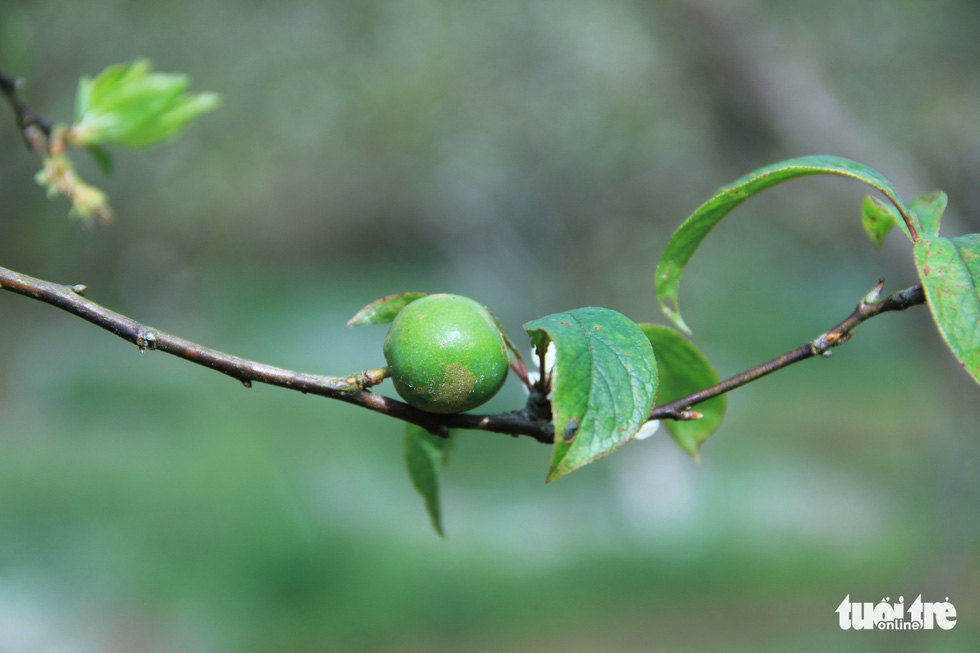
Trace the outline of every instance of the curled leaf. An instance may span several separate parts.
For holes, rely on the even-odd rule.
[[[732,210],[750,197],[785,181],[809,175],[830,174],[852,178],[867,183],[882,193],[895,207],[902,219],[896,223],[913,243],[919,230],[917,216],[906,207],[891,184],[879,173],[862,164],[836,156],[807,156],[781,162],[761,168],[722,188],[682,223],[672,236],[657,266],[655,280],[656,291],[661,308],[677,327],[686,333],[690,331],[681,316],[677,302],[678,289],[681,277],[689,260],[707,234]]]

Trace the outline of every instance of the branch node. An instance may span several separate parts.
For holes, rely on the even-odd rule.
[[[344,382],[350,386],[355,386],[361,390],[368,389],[381,383],[391,375],[388,367],[369,370],[344,378]]]
[[[812,355],[823,355],[829,348],[828,339],[831,335],[828,333],[823,333],[810,343],[810,350]]]
[[[77,284],[70,287],[70,290],[74,293],[82,297],[88,289],[87,285],[81,284]]]
[[[819,355],[824,358],[829,358],[832,354],[831,348],[844,343],[853,338],[853,331],[842,331],[835,329],[823,334],[813,341],[810,346],[812,354]]]
[[[151,331],[142,326],[141,325],[137,331],[136,345],[139,349],[141,354],[148,350],[156,350],[156,335]]]

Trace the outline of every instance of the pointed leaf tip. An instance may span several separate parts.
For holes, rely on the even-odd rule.
[[[442,472],[447,462],[453,446],[453,437],[443,438],[430,433],[423,428],[413,424],[406,424],[404,446],[406,467],[413,485],[423,499],[434,529],[441,537],[445,537],[440,499],[439,484]]]

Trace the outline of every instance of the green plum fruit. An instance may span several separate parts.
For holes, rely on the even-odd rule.
[[[384,344],[384,354],[395,389],[406,402],[415,407],[430,412],[447,414],[470,410],[484,403],[496,394],[506,379],[509,362],[505,341],[495,320],[486,308],[472,299],[452,294],[432,294],[413,301],[400,310],[393,320]]]

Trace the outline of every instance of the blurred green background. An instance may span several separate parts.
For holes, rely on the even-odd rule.
[[[435,536],[402,468],[400,424],[354,407],[269,387],[247,389],[213,372],[130,345],[52,307],[4,292],[0,297],[0,652],[615,651],[969,651],[980,636],[980,405],[977,388],[946,351],[923,308],[874,320],[829,360],[804,363],[731,394],[728,419],[694,464],[664,434],[631,446],[547,487],[548,447],[492,434],[464,433],[442,487],[448,540]],[[653,268],[671,231],[719,186],[772,161],[814,152],[852,157],[883,172],[906,199],[942,187],[952,198],[943,229],[951,235],[980,229],[980,4],[969,1],[462,2],[44,1],[0,4],[0,69],[28,79],[24,95],[34,109],[56,120],[70,120],[76,80],[116,62],[147,56],[160,71],[190,73],[194,89],[220,92],[225,104],[170,145],[142,152],[116,151],[116,173],[107,180],[80,158],[82,174],[108,191],[118,216],[111,229],[84,230],[32,182],[38,163],[23,147],[10,118],[0,120],[0,265],[53,281],[89,285],[87,297],[156,327],[241,356],[303,371],[342,374],[380,365],[384,328],[343,329],[344,321],[366,302],[391,292],[456,291],[489,304],[518,343],[523,322],[558,310],[601,304],[641,321],[660,321],[652,288]],[[744,205],[714,232],[693,259],[680,294],[687,321],[723,377],[741,371],[818,335],[844,317],[881,276],[892,291],[915,282],[908,245],[896,234],[878,251],[861,234],[857,209],[866,189],[851,180],[809,178],[778,187]],[[911,633],[841,632],[834,610],[846,595],[868,602],[921,595],[925,601],[950,598],[960,617],[953,631]],[[508,410],[524,400],[513,379],[487,409]]]

